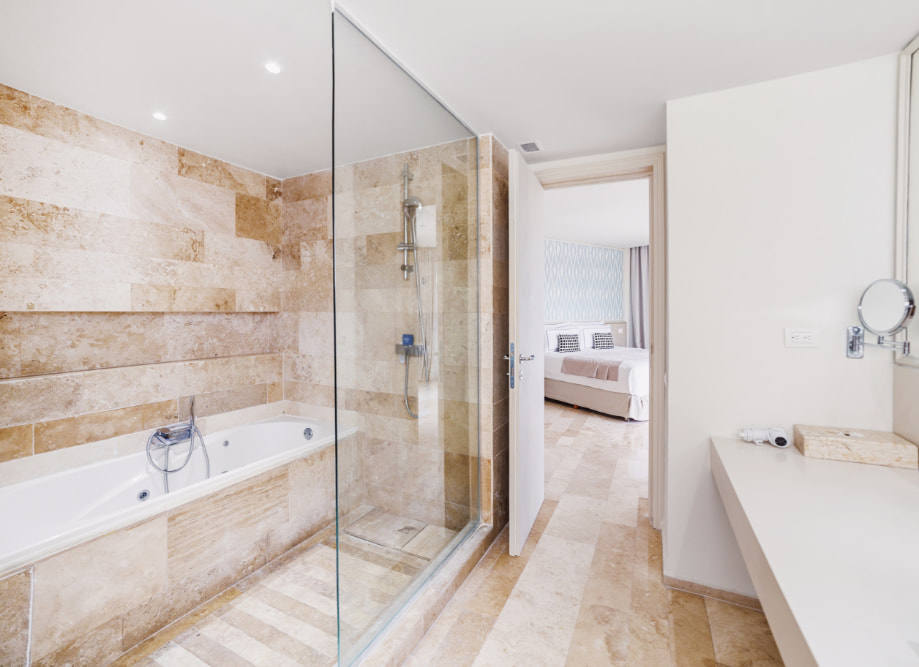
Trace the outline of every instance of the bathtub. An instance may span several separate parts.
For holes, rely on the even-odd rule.
[[[210,462],[210,478],[205,479],[205,463],[198,440],[188,464],[183,470],[169,475],[169,493],[164,493],[163,474],[151,466],[144,451],[0,488],[0,576],[73,546],[208,495],[332,445],[335,437],[334,425],[330,422],[286,415],[204,435]],[[169,464],[173,469],[184,460],[188,444],[173,445]],[[154,450],[154,460],[162,461],[163,450]],[[343,439],[355,431],[351,429],[339,434]]]

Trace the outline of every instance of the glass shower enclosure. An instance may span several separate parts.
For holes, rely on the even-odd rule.
[[[335,365],[335,412],[338,431],[357,428],[356,436],[337,441],[337,523],[339,664],[351,664],[479,521],[478,412],[478,204],[477,137],[339,11],[333,14],[334,69],[333,218]]]

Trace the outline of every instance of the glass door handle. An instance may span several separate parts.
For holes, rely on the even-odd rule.
[[[522,354],[520,354],[519,359],[520,362],[529,361],[535,360],[535,356],[534,354],[528,355],[530,356],[525,356]]]

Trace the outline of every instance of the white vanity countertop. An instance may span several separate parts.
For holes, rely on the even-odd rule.
[[[786,665],[857,666],[919,665],[919,471],[803,457],[793,446],[787,449],[756,445],[729,438],[712,438],[711,469],[748,568]]]

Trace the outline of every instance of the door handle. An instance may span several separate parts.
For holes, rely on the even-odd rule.
[[[534,354],[528,355],[530,356],[525,356],[522,354],[519,355],[519,360],[520,362],[529,361],[535,360],[535,356]]]

